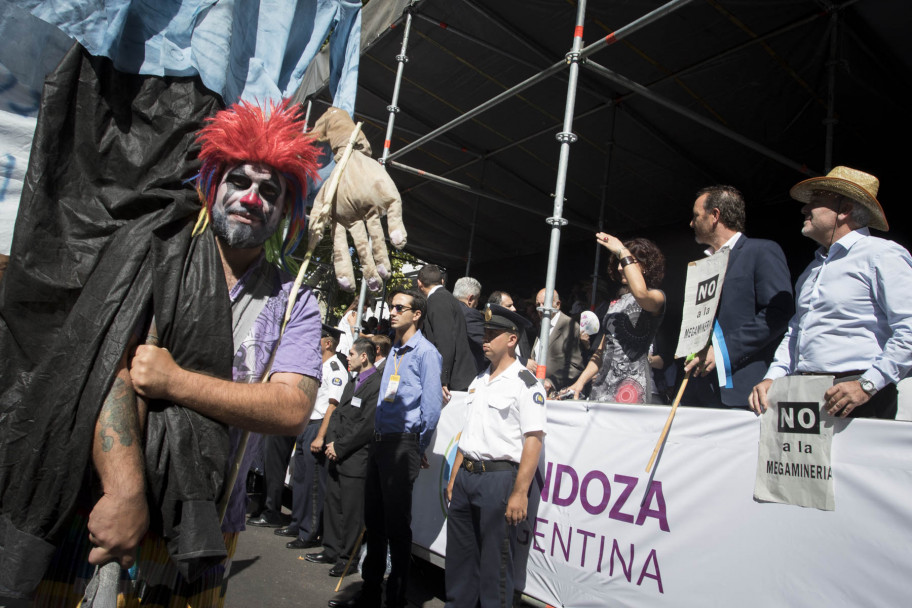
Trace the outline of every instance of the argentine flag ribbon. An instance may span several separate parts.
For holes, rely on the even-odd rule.
[[[712,345],[714,350],[716,366],[718,377],[718,383],[720,387],[729,388],[733,388],[731,364],[730,357],[726,345],[722,330],[717,320],[715,320],[713,328]]]

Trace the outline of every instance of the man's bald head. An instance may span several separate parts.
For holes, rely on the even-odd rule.
[[[545,294],[546,289],[542,288],[538,293],[536,297],[536,306],[539,310],[538,311],[539,317],[543,316],[540,309],[544,306]],[[559,310],[560,308],[560,300],[559,295],[556,289],[553,290],[552,308]]]

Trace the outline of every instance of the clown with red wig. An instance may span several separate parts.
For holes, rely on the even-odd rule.
[[[128,570],[119,588],[127,605],[160,606],[221,606],[224,600],[224,584],[246,513],[246,475],[263,435],[298,435],[308,423],[322,373],[319,349],[321,321],[316,299],[308,288],[299,289],[284,334],[281,329],[294,278],[282,269],[305,229],[305,201],[308,179],[316,174],[318,152],[304,133],[299,108],[286,102],[265,109],[243,102],[216,113],[199,133],[201,168],[196,180],[202,209],[191,233],[186,217],[154,231],[164,244],[151,246],[153,258],[174,233],[186,235],[179,255],[159,255],[172,268],[183,268],[176,289],[167,289],[167,279],[153,279],[152,305],[145,305],[134,340],[127,345],[95,423],[91,460],[102,497],[84,489],[65,540],[57,548],[37,592],[36,605],[77,605],[94,565],[115,561]],[[204,367],[194,353],[210,348],[224,330],[226,347],[217,358],[231,365]],[[235,486],[225,487],[238,453],[244,454]],[[180,322],[181,310],[190,306],[211,312]],[[246,451],[239,449],[242,430],[252,431]],[[222,522],[215,504],[228,502]],[[160,301],[174,294],[174,305],[163,306]],[[278,259],[266,259],[270,242]],[[207,323],[195,339],[188,333]],[[167,324],[168,310],[179,320]],[[148,333],[146,344],[136,345]]]

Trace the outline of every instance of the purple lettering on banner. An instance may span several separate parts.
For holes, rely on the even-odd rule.
[[[541,501],[548,502],[549,497],[550,483],[552,468],[552,463],[547,461],[546,467],[546,471],[544,479],[542,479],[540,469],[537,468],[535,472],[535,477],[538,482],[541,489]]]
[[[601,514],[605,509],[610,499],[611,492],[609,480],[605,474],[597,470],[593,470],[586,475],[582,482],[580,490],[580,501],[585,509],[589,514],[596,515]],[[602,495],[601,500],[597,505],[592,505],[588,499],[588,487],[593,479],[598,479],[602,485]]]
[[[585,560],[587,545],[588,538],[594,538],[595,534],[591,532],[583,530],[578,528],[577,533],[583,536],[580,566],[581,568],[585,566]]]
[[[563,539],[559,531],[559,526],[556,521],[553,526],[551,549],[551,556],[554,557],[555,539],[560,543],[562,553],[564,554],[565,561],[569,562],[569,556],[572,538],[573,527],[570,527],[566,546],[564,546]]]
[[[641,584],[644,578],[649,578],[655,580],[657,583],[658,589],[660,593],[664,593],[657,557],[656,550],[652,548],[644,564],[643,569],[637,583],[638,587]],[[654,565],[655,573],[653,574],[649,573],[648,570],[650,559]]]
[[[536,517],[535,519],[535,523],[533,527],[533,549],[537,550],[544,554],[545,550],[538,545],[537,538],[539,537],[543,538],[546,536],[544,534],[537,531],[537,527],[540,522],[544,524],[548,524],[548,520],[542,518]]]
[[[604,550],[605,541],[605,537],[603,534],[600,538],[600,545],[598,561],[597,566],[597,572],[601,573],[602,569],[602,565]]]
[[[613,545],[610,557],[609,576],[613,576],[614,566],[614,557],[616,554],[621,564],[621,568],[628,582],[631,582],[634,556],[634,546],[631,542],[630,546],[629,569],[622,555],[621,555],[617,539],[613,539]]]
[[[616,474],[613,480],[617,483],[621,483],[626,485],[616,502],[611,509],[609,515],[610,518],[628,523],[634,523],[634,518],[632,514],[623,513],[621,510],[638,482],[638,478]]]
[[[559,506],[567,506],[573,503],[576,498],[579,486],[579,482],[577,474],[571,466],[558,464],[556,469],[554,484],[554,489],[552,499],[552,504]],[[565,473],[570,478],[571,482],[570,493],[564,498],[559,497],[562,484],[562,479]]]
[[[643,504],[637,516],[636,525],[642,525],[647,517],[655,517],[659,522],[660,529],[666,532],[670,532],[667,520],[666,505],[662,489],[661,481],[654,481],[650,486]],[[653,510],[649,508],[651,503],[654,496],[657,503],[657,510]]]

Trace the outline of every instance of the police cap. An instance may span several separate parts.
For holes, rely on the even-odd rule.
[[[518,334],[522,331],[531,327],[531,322],[516,312],[499,305],[488,303],[485,309],[485,320],[484,327],[487,329],[499,329]]]
[[[333,338],[337,341],[339,341],[342,335],[341,330],[323,323],[321,326],[321,338],[329,337]]]

